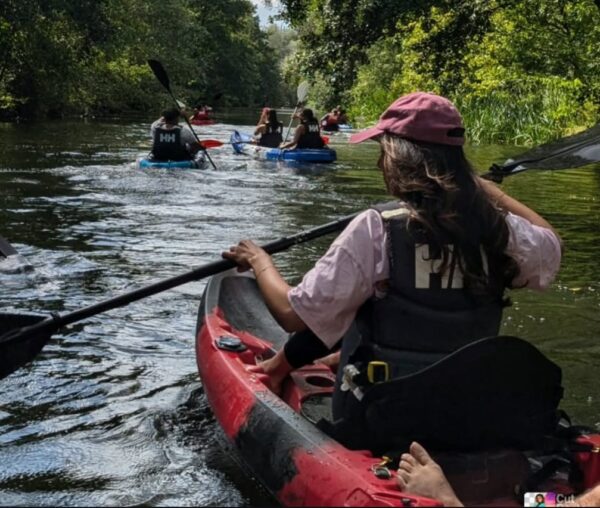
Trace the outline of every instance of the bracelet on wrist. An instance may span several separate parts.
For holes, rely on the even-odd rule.
[[[270,268],[274,268],[276,267],[272,264],[270,264],[266,266],[261,268],[258,270],[254,270],[255,279],[258,280],[259,276],[265,271]]]

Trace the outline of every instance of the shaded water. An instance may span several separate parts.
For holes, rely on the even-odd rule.
[[[130,163],[148,150],[148,123],[63,122],[30,125],[0,125],[0,231],[36,268],[29,274],[0,274],[1,309],[5,311],[68,312],[218,259],[221,251],[245,236],[264,242],[324,223],[385,199],[381,175],[375,168],[376,146],[347,146],[347,134],[330,136],[340,161],[333,166],[294,168],[233,155],[227,146],[210,152],[219,170],[135,170]],[[197,281],[86,320],[57,333],[35,362],[0,382],[0,505],[246,505],[273,503],[217,441],[218,430],[203,395],[195,366],[194,331],[197,308],[205,281]],[[600,424],[600,404],[595,366],[600,358],[600,268],[596,258],[600,245],[600,167],[554,172],[529,171],[506,180],[502,187],[546,216],[561,232],[567,248],[559,278],[547,293],[513,292],[514,305],[505,314],[504,332],[528,338],[563,367],[566,392],[564,406],[579,423]],[[276,255],[276,262],[290,282],[294,284],[324,251],[332,238],[323,238]],[[469,147],[469,155],[480,170],[519,152],[513,147]],[[232,129],[253,122],[252,118],[229,117],[226,124],[196,128],[201,135],[226,141]]]

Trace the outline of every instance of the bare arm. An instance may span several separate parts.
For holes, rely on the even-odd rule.
[[[223,257],[233,260],[243,269],[253,269],[260,290],[271,313],[278,323],[288,332],[300,331],[306,329],[306,325],[291,307],[287,297],[290,287],[280,274],[269,255],[265,251],[250,240],[243,240],[236,246],[232,246],[230,250],[222,253]]]
[[[295,147],[297,144],[301,136],[305,133],[305,129],[304,125],[299,125],[296,129],[295,131],[293,140],[287,143],[282,143],[280,146],[281,149],[283,149]]]

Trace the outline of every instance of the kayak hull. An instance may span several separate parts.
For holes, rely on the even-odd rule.
[[[205,159],[204,156],[195,159],[180,161],[156,161],[146,158],[138,158],[135,164],[137,169],[161,168],[166,169],[187,169],[194,168],[199,169],[203,167],[205,163]]]
[[[212,119],[195,119],[190,121],[191,124],[194,125],[200,126],[205,125],[212,125],[216,123],[216,121]]]
[[[284,386],[286,404],[267,387],[268,379],[256,366],[256,355],[268,358],[285,342],[287,335],[270,316],[261,299],[257,299],[258,289],[252,277],[228,272],[210,279],[201,304],[196,345],[198,369],[208,401],[228,441],[265,487],[285,506],[402,506],[402,498],[414,501],[414,506],[441,506],[436,501],[403,494],[397,489],[393,480],[376,478],[371,469],[381,461],[366,452],[350,451],[326,435],[300,414],[303,401],[319,395],[330,395],[334,382],[334,376],[328,367],[320,366],[303,367],[292,374],[293,383]],[[247,349],[241,353],[218,348],[219,338],[239,337]],[[250,326],[243,326],[244,315],[251,309],[255,312],[256,322]],[[256,335],[268,335],[267,340]],[[242,329],[234,326],[236,321]]]
[[[257,147],[257,157],[275,161],[280,160],[301,162],[324,163],[330,163],[336,161],[337,157],[336,151],[332,149],[294,149],[290,150],[274,149],[266,149],[261,147]]]
[[[319,417],[331,418],[323,408],[328,407],[336,378],[327,366],[319,365],[306,366],[293,372],[285,382],[280,398],[269,389],[269,379],[256,364],[259,358],[267,359],[283,346],[288,337],[271,316],[252,275],[231,270],[210,279],[206,287],[199,310],[196,338],[196,355],[199,372],[208,401],[229,443],[245,463],[252,474],[285,506],[442,506],[437,500],[399,491],[393,470],[388,478],[378,477],[375,472],[382,459],[367,451],[349,450],[320,430],[315,424]],[[506,462],[510,449],[503,457],[503,469],[484,469],[473,473],[469,466],[456,477],[466,483],[468,491],[479,497],[488,488],[486,497],[474,498],[477,505],[522,506],[522,501],[513,495],[514,484],[508,489],[509,495],[489,495],[491,487],[482,478],[502,470],[510,478],[514,460]],[[600,480],[600,461],[597,453],[587,452],[575,459],[583,471],[585,489]],[[569,494],[574,491],[568,484],[551,479],[538,485],[538,489]],[[600,447],[600,435],[580,436],[589,448]],[[498,455],[484,454],[474,458],[490,457],[495,460]],[[595,466],[584,465],[591,460],[597,462]]]
[[[284,150],[276,148],[270,148],[258,146],[252,143],[252,136],[234,131],[230,139],[234,152],[251,156],[256,159],[275,161],[302,162],[313,163],[330,163],[336,161],[337,157],[336,151],[328,148],[318,149],[300,149]]]

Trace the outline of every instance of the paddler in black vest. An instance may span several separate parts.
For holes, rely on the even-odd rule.
[[[282,134],[283,130],[283,123],[278,121],[276,110],[271,108],[265,107],[262,111],[261,116],[254,132],[254,136],[259,136],[257,144],[260,146],[275,148],[281,144],[283,140]]]
[[[461,116],[451,102],[437,95],[418,92],[398,98],[382,115],[377,125],[351,137],[353,144],[371,139],[378,142],[381,150],[378,164],[393,202],[364,211],[353,220],[296,287],[287,285],[268,254],[249,239],[241,242],[222,255],[237,262],[241,268],[253,269],[260,290],[273,316],[286,331],[294,332],[281,351],[260,364],[276,393],[289,372],[328,354],[342,343],[338,379],[333,399],[333,420],[342,421],[352,419],[357,402],[372,383],[390,381],[424,368],[465,345],[499,332],[503,307],[509,304],[503,295],[506,288],[546,289],[560,268],[561,240],[550,224],[534,211],[503,192],[496,185],[477,176],[464,155],[463,146],[465,139]],[[394,429],[394,423],[381,405],[377,411],[381,424],[374,429]],[[353,437],[352,447],[362,447],[361,439],[369,440],[366,434]]]
[[[180,111],[176,109],[164,110],[161,117],[152,124],[151,129],[151,134],[153,142],[151,154],[153,160],[160,161],[180,161],[193,159],[199,150],[199,146],[195,136],[188,127],[179,125]]]
[[[324,147],[325,145],[320,133],[319,123],[315,118],[312,110],[306,107],[298,116],[300,123],[296,129],[293,140],[289,142],[280,145],[280,149],[291,149],[295,148],[300,149],[319,149]]]

